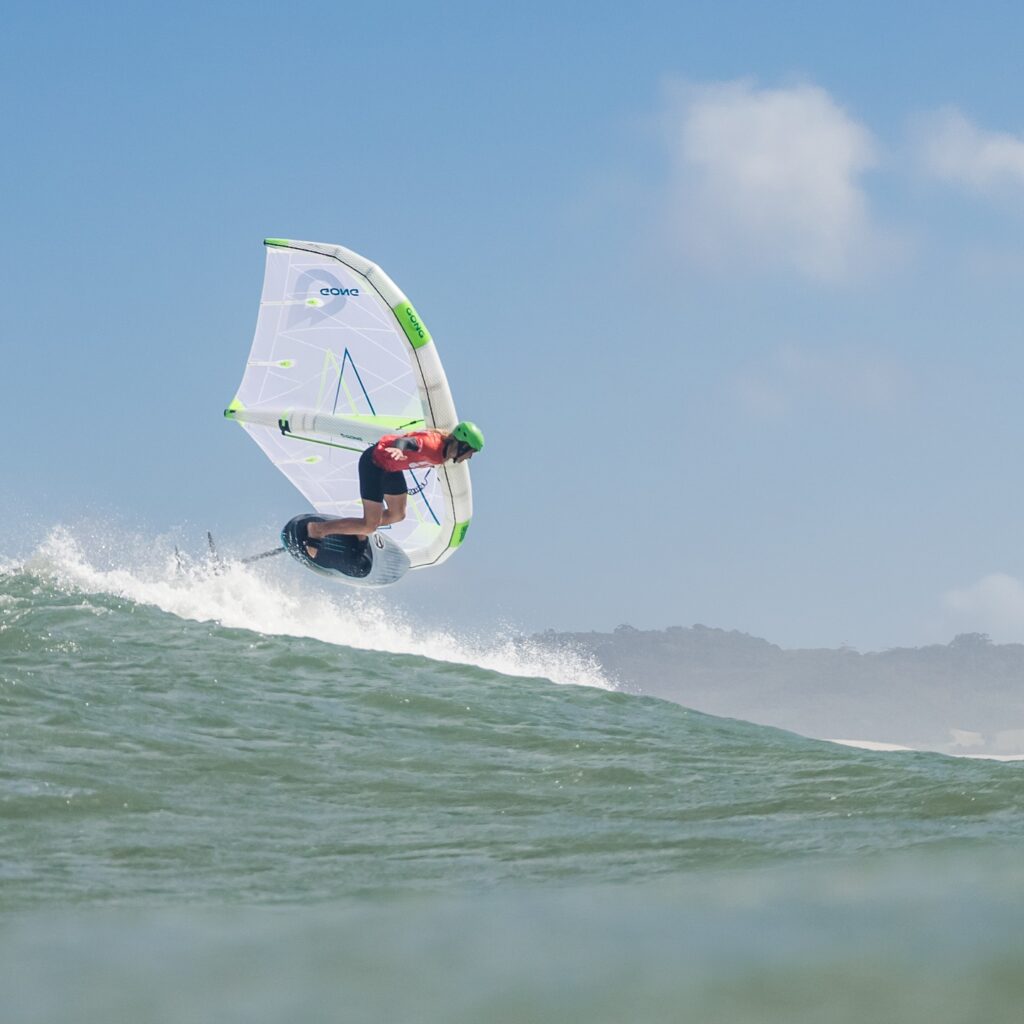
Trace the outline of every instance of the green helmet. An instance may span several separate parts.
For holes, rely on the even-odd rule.
[[[467,421],[462,421],[455,426],[451,433],[452,437],[478,451],[482,451],[484,444],[484,437],[482,432],[474,423]]]

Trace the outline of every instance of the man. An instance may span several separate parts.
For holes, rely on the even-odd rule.
[[[448,461],[459,463],[466,461],[483,448],[484,438],[479,428],[469,421],[462,421],[448,434],[434,430],[417,431],[401,435],[386,435],[378,442],[364,451],[359,461],[360,492],[364,516],[309,523],[307,536],[314,541],[332,535],[354,535],[362,541],[380,527],[400,522],[405,518],[408,489],[402,470],[441,465]],[[311,557],[315,557],[315,548],[307,548]]]

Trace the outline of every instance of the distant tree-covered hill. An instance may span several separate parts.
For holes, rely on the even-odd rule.
[[[609,633],[542,633],[534,639],[545,645],[574,648],[592,655],[625,689],[667,699],[707,713],[777,726],[820,738],[861,739],[960,753],[1024,753],[1024,644],[995,645],[982,633],[961,634],[948,644],[864,653],[849,648],[788,650],[747,634],[698,625],[650,632],[624,625]]]

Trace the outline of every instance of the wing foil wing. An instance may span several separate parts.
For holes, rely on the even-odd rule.
[[[316,243],[267,239],[264,283],[256,330],[241,384],[225,415],[239,422],[273,462],[321,514],[332,517],[361,516],[357,468],[360,453],[385,434],[427,428],[450,430],[458,420],[448,384],[433,340],[407,298],[381,269],[349,249]],[[414,568],[438,564],[462,543],[472,512],[471,487],[467,464],[406,472],[410,496],[406,521],[388,528],[390,537],[406,550]]]

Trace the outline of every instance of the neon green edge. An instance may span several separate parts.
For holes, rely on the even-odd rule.
[[[265,245],[282,247],[286,247],[290,245],[290,240],[271,238],[267,238],[263,240]]]
[[[233,418],[236,412],[244,408],[241,402],[236,397],[224,411],[224,416],[227,418]]]
[[[341,412],[340,415],[348,419],[378,425],[387,429],[404,430],[415,430],[424,428],[426,424],[424,419],[420,418],[411,419],[406,416],[389,416]]]
[[[411,345],[417,349],[423,347],[432,342],[432,338],[411,304],[407,301],[396,306],[393,310]]]
[[[469,519],[467,521],[456,523],[453,532],[449,548],[457,548],[463,543],[470,524]]]

